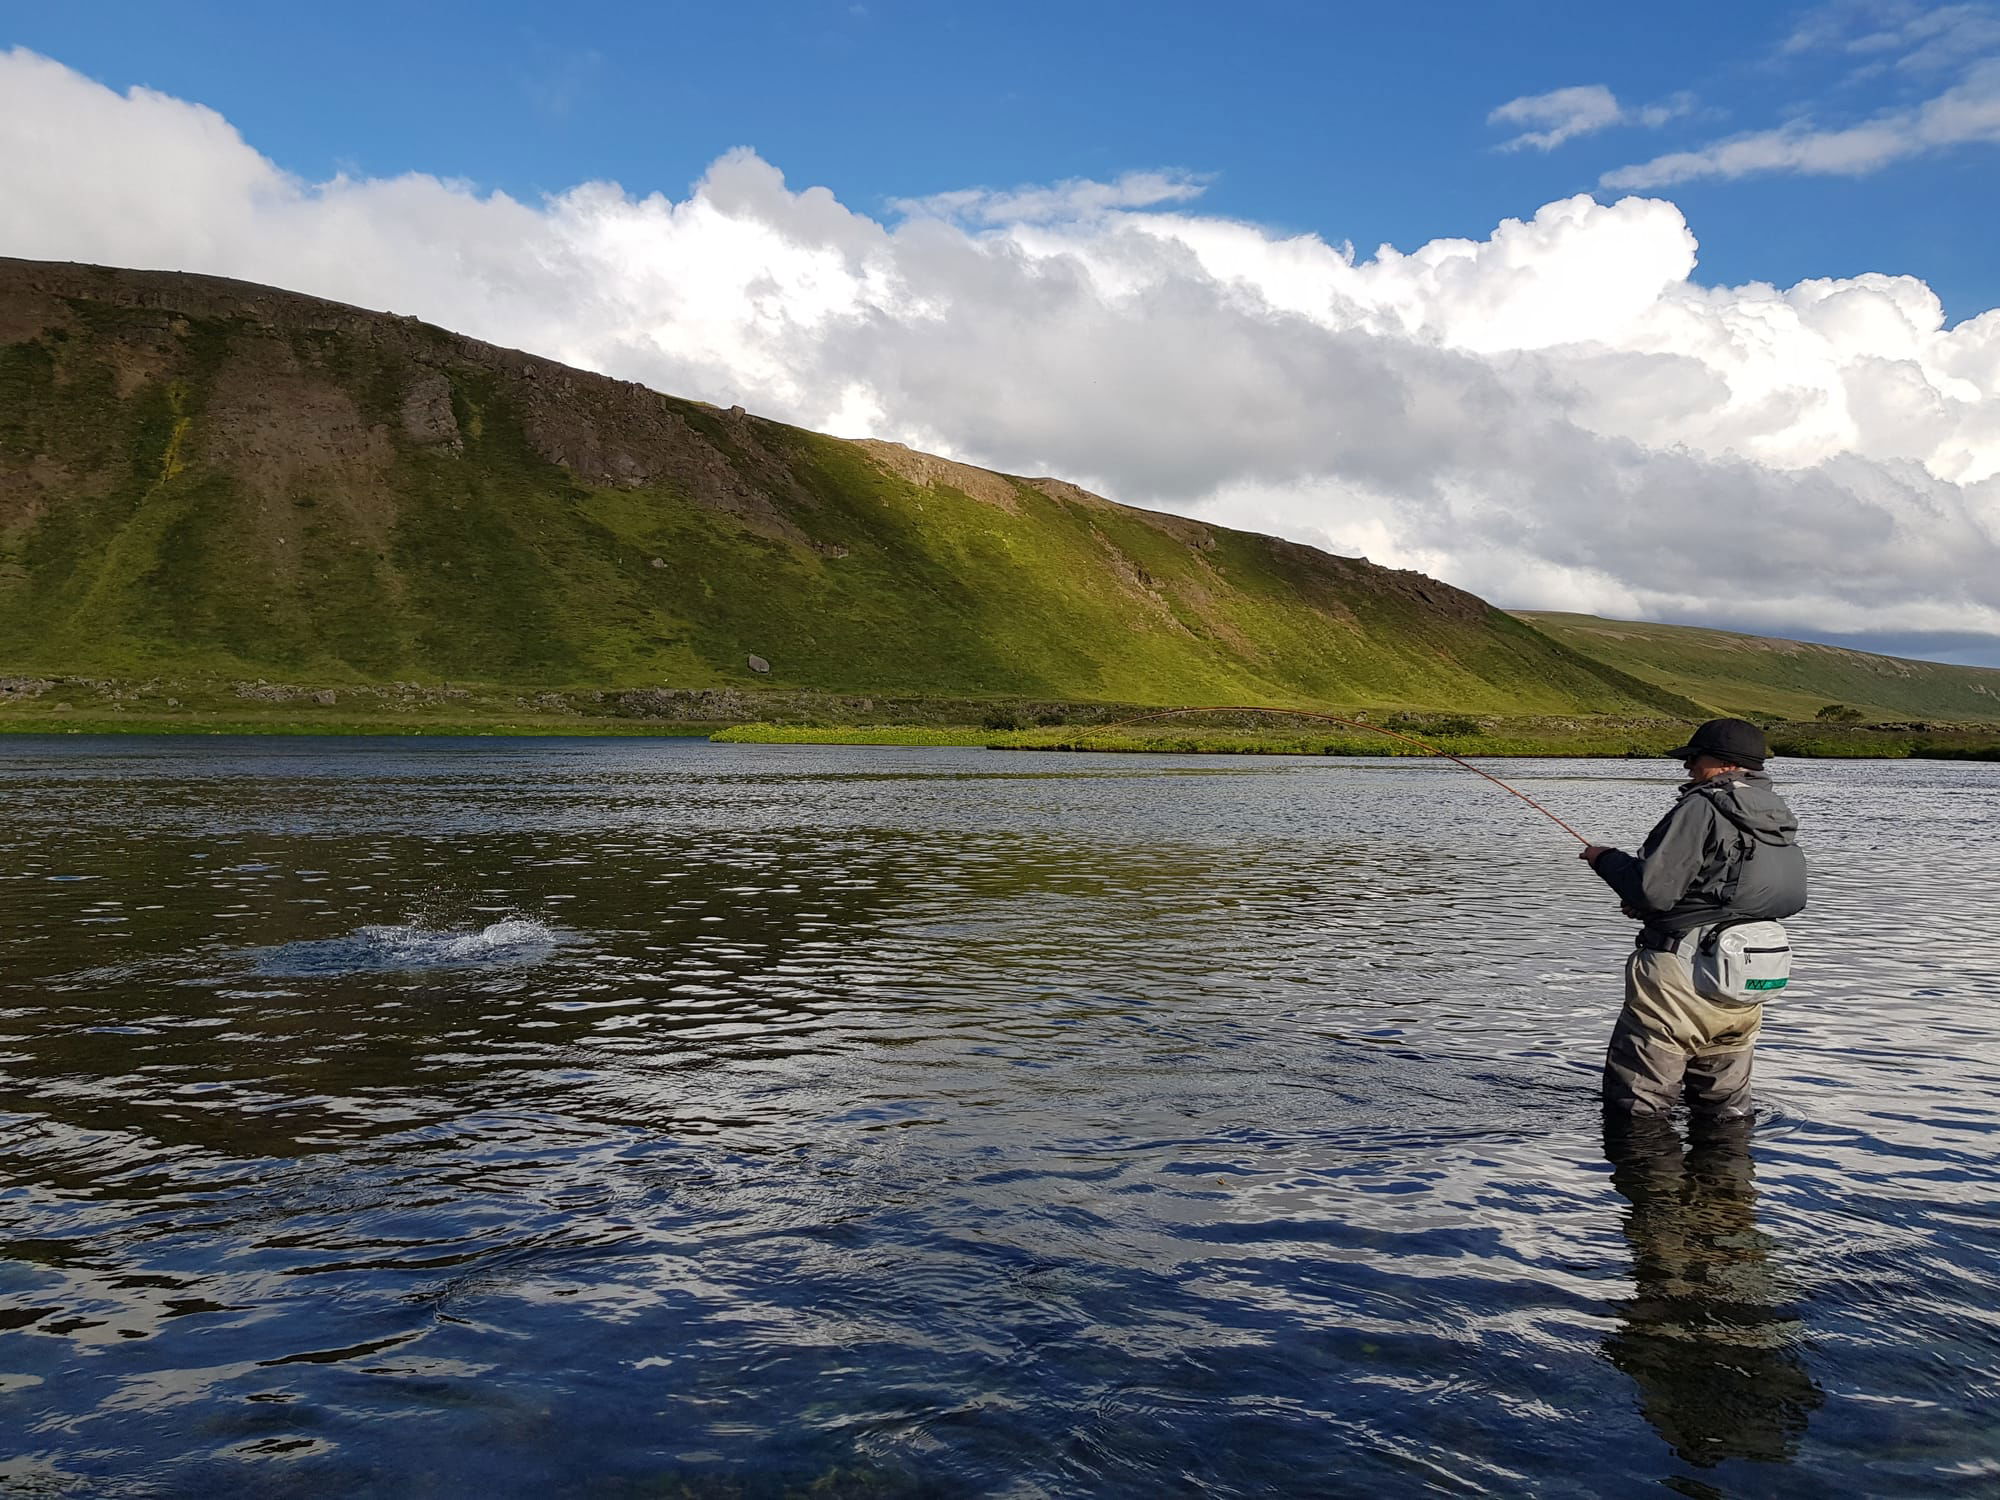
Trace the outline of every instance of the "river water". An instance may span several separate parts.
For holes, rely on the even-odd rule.
[[[1799,977],[1767,1018],[1750,1140],[1606,1154],[1594,1086],[1630,930],[1562,833],[1486,783],[1440,762],[1112,756],[648,742],[3,738],[0,773],[0,1494],[119,1496],[1014,1496],[1967,1494],[2000,1492],[2000,930],[2000,765],[1775,763],[1814,858],[1814,905],[1792,925]],[[1580,828],[1630,847],[1673,795],[1667,762],[1540,762],[1498,768]]]

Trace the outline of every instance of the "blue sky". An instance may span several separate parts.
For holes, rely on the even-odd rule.
[[[1061,475],[1107,495],[1431,573],[1501,604],[1724,626],[2000,665],[2000,128],[2000,0],[1838,0],[1802,5],[1107,3],[925,4],[888,0],[689,4],[226,6],[72,2],[0,8],[0,254],[213,272],[394,311],[670,391],[849,436],[875,436],[1015,473]]]
[[[1803,117],[1830,128],[1899,108],[1943,87],[1950,67],[1869,70],[1879,55],[1842,49],[1909,14],[1968,7],[1463,3],[1373,7],[1277,0],[1235,5],[1024,0],[1004,5],[827,0],[680,3],[235,5],[72,2],[8,6],[3,40],[27,46],[122,90],[138,83],[214,107],[278,164],[309,177],[426,171],[529,197],[598,178],[679,195],[728,147],[753,146],[797,187],[821,183],[860,211],[965,186],[1003,187],[1170,167],[1210,176],[1205,209],[1373,248],[1488,233],[1495,223],[1571,193],[1598,191],[1600,175],[1639,160]],[[1955,320],[2000,305],[2000,151],[1991,144],[1936,151],[1858,177],[1778,173],[1677,184],[1672,193],[1701,239],[1700,281],[1729,283],[1893,271],[1928,281]],[[1634,109],[1692,95],[1663,126],[1617,125],[1549,149],[1496,150],[1515,132],[1487,120],[1508,99],[1598,84]],[[1830,31],[1828,46],[1786,45],[1814,24]]]

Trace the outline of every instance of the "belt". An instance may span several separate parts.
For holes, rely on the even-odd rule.
[[[1648,926],[1642,927],[1635,938],[1635,945],[1642,950],[1672,952],[1679,951],[1685,941],[1690,947],[1702,944],[1712,933],[1717,934],[1724,929],[1765,919],[1741,916],[1720,915],[1679,932],[1668,932]]]

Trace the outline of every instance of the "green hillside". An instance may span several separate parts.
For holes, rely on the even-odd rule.
[[[846,442],[502,350],[410,320],[215,278],[0,260],[0,672],[141,681],[166,678],[255,679],[330,686],[447,681],[531,690],[755,689],[1176,704],[1227,701],[1508,713],[1687,714],[1689,705],[1445,584],[1281,541],[1120,506],[1056,481],[1001,476],[882,444]]]
[[[1847,705],[1868,719],[1978,721],[2000,720],[2000,670],[1958,666],[1865,653],[1827,645],[1684,626],[1617,621],[1579,614],[1521,611],[1517,615],[1556,640],[1718,712],[1810,721],[1829,704]]]

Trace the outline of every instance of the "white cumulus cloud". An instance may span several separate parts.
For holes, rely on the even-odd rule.
[[[1695,236],[1670,202],[1565,200],[1475,238],[1357,257],[1348,248],[1193,211],[1191,178],[1175,175],[973,197],[878,221],[819,188],[796,190],[754,152],[727,154],[681,199],[590,182],[533,204],[427,176],[305,182],[275,167],[214,112],[149,91],[113,92],[45,58],[0,52],[0,253],[235,275],[399,312],[662,388],[830,430],[888,437],[1018,473],[1058,473],[1128,502],[1171,508],[1432,572],[1504,603],[1738,624],[1791,632],[2000,634],[2000,310],[1948,328],[1936,297],[1917,279],[1884,275],[1722,288],[1694,282]]]

